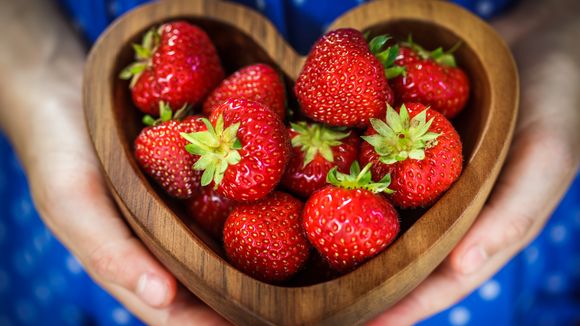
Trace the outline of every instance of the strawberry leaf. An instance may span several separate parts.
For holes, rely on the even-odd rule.
[[[150,115],[145,115],[142,119],[142,123],[148,126],[152,126],[155,125],[156,120]]]
[[[395,78],[399,76],[406,76],[406,68],[402,66],[393,66],[386,69],[385,70],[385,74],[387,78],[387,79],[391,79]]]
[[[291,141],[293,147],[299,147],[304,154],[304,161],[303,166],[305,167],[316,158],[316,155],[320,155],[329,162],[334,162],[333,148],[342,144],[341,140],[349,136],[351,132],[344,132],[344,129],[334,128],[329,127],[316,123],[307,124],[306,122],[299,122],[297,123],[291,123],[291,127],[296,133],[296,134]]]
[[[380,35],[373,38],[369,43],[369,48],[370,50],[384,67],[385,76],[389,79],[391,79],[406,73],[406,67],[394,65],[400,49],[400,45],[396,44],[383,50],[384,46],[393,38],[387,35]]]
[[[327,175],[326,182],[334,186],[349,189],[364,189],[376,193],[393,193],[393,191],[387,187],[390,185],[390,175],[385,176],[378,182],[373,182],[372,175],[370,170],[372,163],[367,164],[361,171],[359,164],[356,160],[350,167],[350,174],[346,174],[339,172],[336,166],[331,169]]]
[[[370,119],[371,127],[378,133],[370,136],[362,136],[361,138],[372,146],[374,150],[379,156],[380,163],[391,164],[409,159],[422,160],[425,158],[425,150],[436,145],[440,134],[429,131],[433,122],[433,118],[426,122],[427,109],[417,114],[411,119],[404,103],[398,113],[390,106],[387,107],[387,115],[385,121],[374,119]]]
[[[165,122],[171,120],[172,118],[173,113],[171,107],[165,102],[161,101],[159,104],[160,118],[162,122]]]
[[[207,118],[201,118],[208,131],[203,131],[191,133],[181,133],[180,136],[189,142],[185,147],[188,152],[199,157],[192,169],[203,171],[201,182],[202,186],[206,186],[213,182],[216,189],[222,181],[228,167],[239,163],[242,159],[239,151],[243,146],[237,137],[237,133],[240,126],[239,122],[226,127],[222,114],[217,119],[214,126]]]

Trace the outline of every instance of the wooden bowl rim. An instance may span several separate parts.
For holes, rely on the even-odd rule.
[[[253,279],[227,264],[181,222],[145,181],[140,171],[130,163],[126,155],[131,152],[128,143],[122,144],[119,128],[111,124],[112,119],[95,120],[95,111],[101,103],[109,106],[98,108],[113,118],[113,82],[117,75],[113,69],[122,46],[137,33],[159,22],[178,17],[196,17],[213,20],[233,26],[249,36],[270,55],[289,76],[295,78],[304,59],[292,49],[269,21],[252,10],[236,4],[218,1],[163,1],[144,5],[130,12],[111,25],[95,44],[87,61],[83,94],[88,128],[97,153],[115,197],[128,207],[124,213],[136,218],[129,223],[155,241],[157,246],[154,251],[161,249],[190,272],[195,274],[195,266],[186,266],[172,249],[174,237],[153,232],[146,225],[151,222],[144,213],[157,210],[165,213],[160,218],[177,222],[179,236],[185,235],[196,254],[204,257],[206,268],[221,275],[221,282],[209,280],[207,275],[195,275],[198,281],[206,281],[205,290],[240,305],[242,310],[267,317],[255,317],[263,321],[276,319],[271,310],[263,310],[248,292],[240,291],[241,295],[228,298],[227,284],[238,282],[258,293],[269,293],[266,297],[281,304],[294,305],[297,312],[308,311],[299,307],[301,301],[316,300],[321,293],[335,293],[346,284],[362,284],[351,292],[348,302],[337,295],[335,307],[338,312],[354,300],[372,305],[371,299],[380,299],[383,293],[393,296],[393,302],[411,289],[395,294],[389,288],[400,282],[412,270],[432,264],[434,268],[445,256],[440,251],[458,231],[464,232],[473,220],[460,224],[461,219],[482,207],[469,207],[478,198],[487,197],[505,159],[515,125],[519,98],[519,84],[515,64],[507,47],[494,30],[466,10],[445,2],[424,0],[394,0],[372,2],[353,9],[335,21],[329,28],[350,27],[362,29],[389,20],[424,20],[452,31],[474,50],[486,71],[490,92],[491,109],[481,136],[461,177],[447,193],[389,249],[404,253],[408,248],[403,244],[417,238],[421,229],[428,229],[430,225],[429,215],[438,216],[444,215],[445,204],[450,197],[470,197],[457,209],[455,221],[434,241],[423,246],[423,250],[394,274],[384,267],[388,257],[384,252],[356,270],[337,279],[309,286],[292,288],[268,284]],[[144,205],[117,187],[118,175],[114,170],[121,168],[123,175],[148,204]],[[457,25],[458,20],[441,19],[440,12],[450,12],[454,15],[465,16],[471,28]],[[183,274],[177,277],[203,300],[218,310],[215,303],[197,288],[192,288]],[[102,88],[107,91],[96,95],[92,88],[94,80],[109,81],[109,85]],[[483,44],[470,33],[474,30],[486,34],[496,42]],[[263,25],[264,35],[253,37],[250,32],[255,24]],[[481,56],[477,49],[494,47],[495,57]],[[279,52],[286,52],[286,58],[278,58],[268,45],[273,39]],[[142,15],[152,18],[148,23],[129,24]],[[180,8],[179,15],[169,15],[172,5],[178,3]],[[364,17],[364,24],[357,26],[353,23],[356,17]],[[498,160],[484,160],[484,156],[496,157]],[[497,85],[514,85],[509,89],[501,88]],[[481,185],[476,191],[470,184]],[[233,16],[246,18],[232,20]],[[108,157],[117,157],[112,162]],[[307,318],[314,318],[311,312]],[[434,257],[434,251],[440,252]]]

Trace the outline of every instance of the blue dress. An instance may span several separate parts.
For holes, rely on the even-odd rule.
[[[76,259],[54,237],[42,223],[33,205],[24,173],[6,138],[0,134],[0,326],[25,325],[142,325],[139,321],[105,292],[92,282]],[[425,325],[568,325],[580,322],[580,240],[580,177],[577,178],[539,237],[494,276],[461,302],[421,323]],[[306,53],[314,41],[331,21],[350,8],[362,2],[354,0],[319,1],[311,0],[239,0],[239,2],[258,10],[271,19],[280,31],[299,52]],[[92,0],[86,1],[62,0],[61,4],[78,28],[92,43],[112,20],[145,0]],[[509,6],[510,0],[455,0],[486,19]]]

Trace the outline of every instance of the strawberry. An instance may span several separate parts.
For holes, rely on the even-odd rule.
[[[370,48],[361,32],[353,29],[339,29],[327,33],[315,43],[297,80],[294,89],[298,100],[304,113],[315,120],[337,126],[354,126],[361,127],[365,126],[370,118],[383,116],[386,108],[386,103],[393,103],[394,96],[385,76],[385,67],[381,62],[392,57],[390,48],[382,52],[379,51],[386,41],[381,44],[372,44]]]
[[[404,67],[404,73],[390,80],[390,85],[395,91],[397,103],[410,102],[419,102],[441,113],[449,119],[453,118],[465,107],[470,91],[469,81],[465,73],[457,66],[453,54],[454,48],[446,53],[440,48],[430,52],[411,41],[404,43],[400,48],[399,53],[394,63],[395,66]]]
[[[404,208],[412,208],[430,205],[455,182],[462,170],[462,146],[459,136],[451,124],[441,113],[427,108],[421,104],[411,103],[406,105],[402,105],[398,113],[390,107],[387,111],[386,120],[372,119],[371,124],[362,138],[366,141],[362,145],[359,159],[362,164],[373,163],[372,173],[376,180],[390,173],[392,181],[391,189],[395,191],[391,198],[397,206]]]
[[[264,104],[276,113],[283,121],[285,116],[285,108],[286,98],[284,85],[280,76],[277,71],[268,65],[264,64],[254,64],[246,67],[236,72],[223,81],[217,88],[213,90],[203,104],[203,113],[207,115],[211,114],[212,108],[230,98],[244,98]]]
[[[136,62],[130,65],[121,72],[120,77],[124,79],[131,79],[132,98],[136,106],[145,113],[152,115],[157,115],[157,106],[160,101],[166,102],[171,107],[175,109],[190,105],[194,105],[203,99],[224,77],[224,72],[215,48],[206,33],[200,28],[183,21],[177,21],[164,24],[157,29],[153,29],[145,34],[142,45],[134,44]]]
[[[134,144],[136,160],[143,170],[150,176],[169,194],[174,197],[184,199],[191,197],[199,190],[200,173],[191,169],[196,159],[186,151],[185,147],[187,143],[179,134],[184,133],[189,133],[206,129],[199,116],[190,116],[181,121],[171,120],[171,110],[165,103],[160,102],[163,119],[159,124],[144,128],[136,138]]]
[[[339,173],[336,167],[329,172],[327,179],[330,185],[314,193],[305,204],[303,215],[303,222],[307,237],[318,252],[328,261],[332,268],[340,272],[347,272],[384,250],[395,238],[400,228],[397,212],[382,192],[390,192],[388,186],[390,181],[388,175],[377,183],[371,181],[370,164],[361,171],[357,161],[351,167],[351,175]]]
[[[293,148],[293,154],[281,183],[284,187],[300,197],[307,198],[316,190],[326,186],[326,177],[331,168],[337,165],[339,172],[348,172],[351,165],[358,157],[359,138],[355,132],[345,132],[327,127],[321,124],[300,122],[291,124],[289,131]]]
[[[195,194],[191,198],[186,201],[186,206],[188,213],[192,220],[210,233],[214,237],[221,240],[223,236],[223,229],[225,221],[234,207],[234,203],[230,200],[218,194],[210,187],[202,187],[199,193]]]
[[[195,170],[204,171],[201,180],[201,185],[206,186],[213,182],[215,188],[219,194],[236,201],[255,201],[265,196],[273,190],[280,181],[289,160],[291,146],[287,130],[277,115],[263,104],[246,99],[236,98],[230,99],[215,107],[209,119],[202,119],[207,127],[207,131],[195,133],[182,133],[182,137],[191,143],[185,147],[189,152],[200,157],[194,166]]]
[[[303,203],[289,195],[281,192],[274,192],[257,202],[244,204],[236,207],[226,221],[224,229],[224,244],[227,256],[233,265],[249,275],[266,282],[275,282],[288,279],[301,269],[307,260],[309,255],[311,246],[305,238],[300,219]]]

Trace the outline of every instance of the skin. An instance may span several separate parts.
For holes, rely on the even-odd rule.
[[[77,256],[94,280],[146,323],[156,325],[216,325],[227,324],[218,315],[178,286],[175,279],[132,234],[120,216],[106,188],[84,124],[84,115],[81,104],[81,78],[85,52],[50,1],[0,1],[0,42],[7,51],[0,52],[0,126],[11,140],[26,171],[35,203],[43,220],[65,246]],[[571,18],[580,10],[575,0],[555,0],[548,2],[528,1],[496,25],[511,45],[521,69],[522,89],[522,104],[518,126],[508,160],[490,199],[473,227],[441,266],[405,299],[372,321],[370,325],[402,325],[415,323],[450,306],[472,291],[497,271],[537,235],[566,190],[577,171],[580,160],[580,99],[576,93],[580,80],[580,49],[574,40],[580,29],[580,23]],[[142,291],[142,279],[157,279],[157,291]]]
[[[580,10],[580,5],[572,0],[557,0],[543,3],[528,1],[509,16],[493,24],[510,44],[520,70],[522,98],[518,123],[508,158],[490,198],[471,229],[443,263],[419,286],[404,299],[367,324],[371,326],[388,325],[411,325],[447,308],[463,298],[492,276],[539,234],[576,174],[580,163],[580,97],[576,91],[580,81],[580,48],[574,38],[580,31],[580,23],[576,18]]]
[[[118,212],[107,189],[86,130],[81,101],[82,70],[85,56],[84,50],[51,1],[1,1],[0,6],[0,26],[7,34],[0,37],[4,49],[0,54],[0,125],[13,143],[26,172],[35,204],[44,222],[60,240],[81,262],[92,278],[148,325],[224,325],[225,321],[186,290],[179,287],[174,277],[158,262],[132,233]]]

